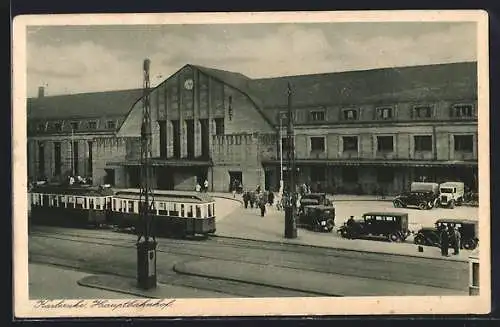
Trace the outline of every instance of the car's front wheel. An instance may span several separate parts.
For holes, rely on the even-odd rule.
[[[390,233],[388,237],[389,241],[393,242],[397,242],[401,239],[399,234],[397,233]]]
[[[393,206],[396,208],[402,208],[403,206],[403,202],[402,204],[401,200],[394,200],[393,202]]]
[[[472,240],[466,240],[463,244],[463,248],[467,250],[471,250],[475,249],[476,245],[476,242],[475,241],[471,239]]]
[[[417,245],[424,245],[425,241],[424,237],[421,235],[416,235],[414,239],[414,243]]]
[[[420,210],[424,210],[427,209],[427,203],[423,202],[419,203],[418,207]]]

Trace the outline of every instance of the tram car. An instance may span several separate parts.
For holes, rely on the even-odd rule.
[[[111,205],[113,197],[113,191],[109,188],[99,186],[77,185],[55,185],[47,184],[33,187],[29,192],[30,211],[30,220],[33,225],[43,225],[67,227],[96,227],[106,223],[108,214],[111,210]]]
[[[153,195],[152,230],[154,235],[159,236],[174,236],[181,237],[199,235],[203,235],[208,236],[216,231],[215,212],[215,200],[205,193],[176,191],[153,190]],[[112,224],[122,228],[133,228],[140,225],[140,218],[139,205],[140,201],[144,201],[140,195],[140,191],[136,189],[118,190],[113,197],[112,202],[110,215],[107,220]]]

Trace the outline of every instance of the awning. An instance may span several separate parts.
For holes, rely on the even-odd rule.
[[[430,161],[408,160],[376,160],[360,159],[356,160],[340,159],[296,159],[294,164],[303,166],[308,165],[338,166],[366,166],[399,167],[478,167],[478,161]],[[280,160],[267,160],[263,161],[263,165],[280,165]],[[287,162],[283,161],[283,166],[287,167]]]
[[[156,167],[205,167],[212,166],[212,162],[205,160],[179,160],[181,159],[176,160],[156,159],[151,159],[150,162],[151,166]],[[128,160],[124,161],[110,161],[105,164],[109,167],[112,166],[118,166],[137,167],[141,166],[140,160]]]

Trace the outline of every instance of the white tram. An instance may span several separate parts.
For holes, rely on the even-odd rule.
[[[203,193],[192,192],[172,191],[154,190],[153,200],[154,206],[153,210],[152,233],[158,236],[178,236],[183,237],[189,235],[194,235],[198,234],[207,235],[216,232],[215,213],[215,200],[208,195]],[[123,228],[140,226],[140,218],[139,203],[144,200],[140,198],[140,191],[136,189],[118,190],[113,197],[110,214],[108,218],[110,223]]]
[[[29,195],[31,210],[30,218],[33,224],[47,225],[69,227],[79,227],[96,226],[106,223],[107,215],[111,208],[113,193],[111,189],[99,187],[78,185],[73,186],[63,185],[49,185],[37,186],[30,190]]]

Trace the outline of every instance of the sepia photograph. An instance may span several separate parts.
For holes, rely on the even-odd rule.
[[[469,314],[490,312],[490,256],[488,18],[484,11],[447,11],[317,12],[260,13],[65,15],[19,16],[13,23],[13,266],[16,317],[200,316],[396,314]]]

